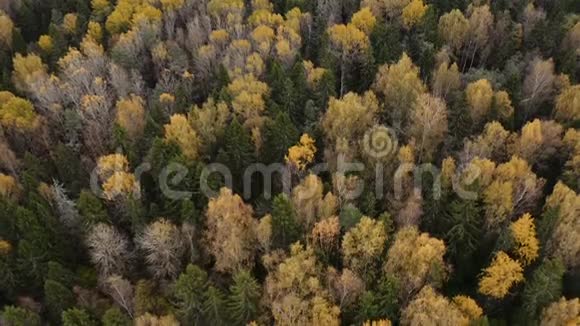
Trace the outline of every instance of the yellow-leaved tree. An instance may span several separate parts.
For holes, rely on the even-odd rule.
[[[244,203],[241,197],[233,193],[230,189],[224,187],[220,189],[219,196],[210,200],[206,214],[206,230],[204,234],[204,238],[207,244],[208,252],[213,256],[216,261],[215,266],[216,270],[222,272],[232,273],[242,268],[248,268],[252,267],[257,241],[254,233],[256,221],[252,218],[253,210],[251,206]]]
[[[456,51],[460,50],[464,43],[465,42],[469,27],[469,23],[463,14],[459,9],[454,9],[448,13],[442,15],[439,19],[439,27],[438,25],[439,34],[443,41],[448,45],[454,50]]]
[[[139,96],[132,94],[129,97],[118,100],[116,105],[117,113],[116,119],[119,126],[127,132],[129,139],[134,140],[138,139],[143,133],[145,126],[145,112],[143,99]]]
[[[490,112],[493,99],[493,90],[490,82],[486,79],[481,79],[471,83],[466,87],[466,96],[467,102],[469,106],[470,111],[470,115],[472,119],[476,124],[481,122]]]
[[[563,123],[580,119],[580,84],[565,88],[561,93],[556,99],[556,104],[554,112],[554,115],[557,120]]]
[[[194,160],[198,158],[199,154],[199,139],[197,134],[190,124],[186,116],[181,114],[176,114],[171,116],[169,124],[165,125],[165,140],[168,142],[172,142],[178,145],[183,155],[190,160]]]
[[[403,23],[405,27],[409,29],[413,27],[419,23],[427,11],[429,5],[425,5],[422,0],[412,0],[408,5],[403,8],[402,15]]]
[[[541,318],[540,325],[545,326],[557,326],[562,325],[569,326],[580,325],[580,299],[576,298],[568,300],[563,296],[559,301],[554,302],[544,309],[542,313]]]
[[[516,261],[511,258],[504,252],[500,250],[495,256],[490,266],[485,269],[481,278],[479,281],[479,292],[485,295],[498,299],[502,299],[508,294],[511,287],[516,284],[524,280],[522,266]]]
[[[404,52],[399,61],[390,65],[386,64],[380,67],[376,76],[373,88],[376,93],[383,96],[385,105],[386,115],[392,119],[394,127],[398,128],[402,128],[407,125],[407,121],[410,109],[413,107],[418,97],[422,94],[426,92],[426,87],[420,77],[419,68],[414,65],[410,57]]]
[[[385,248],[387,237],[385,225],[382,221],[378,221],[365,216],[363,216],[359,222],[345,234],[342,243],[342,252],[345,266],[362,276],[372,276],[368,273],[375,269],[374,265],[378,262]]]
[[[37,114],[32,103],[26,99],[14,96],[7,98],[5,102],[0,101],[0,125],[14,130],[29,131],[36,128],[40,122]]]
[[[431,286],[427,285],[414,297],[407,307],[403,309],[401,317],[401,325],[411,326],[418,325],[469,325],[469,319],[452,303],[446,298],[434,290]]]
[[[519,261],[520,261],[523,266],[527,266],[537,258],[539,254],[539,241],[537,238],[534,220],[530,214],[526,213],[516,221],[511,224],[510,227],[511,235],[515,243],[515,251]]]
[[[580,266],[580,220],[577,215],[580,210],[580,196],[562,182],[558,182],[554,188],[553,193],[546,199],[546,209],[556,210],[557,214],[554,228],[548,240],[547,247],[550,256],[561,258],[568,268],[574,268]]]
[[[288,153],[285,158],[286,162],[293,166],[299,170],[304,170],[308,164],[309,164],[314,160],[314,156],[317,150],[315,145],[315,141],[307,134],[303,134],[300,139],[299,145],[295,145],[289,148]]]
[[[7,49],[12,49],[13,33],[14,24],[10,17],[2,10],[0,10],[0,49],[4,48]]]
[[[20,192],[20,186],[14,177],[0,173],[0,196],[4,199],[10,200],[14,200],[18,199]]]
[[[447,268],[443,259],[446,249],[444,241],[431,237],[426,233],[420,233],[418,229],[413,226],[408,226],[398,231],[395,235],[395,240],[387,254],[387,260],[384,266],[384,270],[398,279],[401,286],[401,293],[399,294],[401,298],[408,298],[415,291],[427,284],[432,285],[436,287],[441,285],[447,274]]]

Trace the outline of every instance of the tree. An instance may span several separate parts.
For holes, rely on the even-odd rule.
[[[190,111],[188,117],[193,128],[199,137],[201,145],[203,149],[203,153],[208,153],[209,151],[223,135],[227,120],[230,115],[229,109],[226,103],[222,102],[216,102],[211,98],[205,102],[201,108],[194,106]]]
[[[32,91],[31,87],[34,81],[42,79],[46,76],[46,66],[42,62],[42,60],[39,56],[32,54],[23,57],[21,54],[17,53],[13,59],[13,65],[12,80],[16,88],[22,91]]]
[[[408,5],[403,8],[402,15],[403,23],[405,27],[409,29],[418,24],[421,20],[427,11],[428,6],[424,4],[422,0],[412,0]]]
[[[347,70],[348,66],[360,59],[367,53],[370,45],[370,41],[367,34],[358,28],[353,22],[347,25],[341,24],[334,25],[329,28],[327,32],[329,36],[331,47],[340,64],[340,94],[343,95],[346,90],[346,86]],[[358,16],[356,22],[362,28],[372,30],[372,26],[369,25],[375,20],[362,20],[362,16]]]
[[[234,184],[234,189],[241,194],[243,190],[243,175],[246,168],[255,161],[255,148],[249,132],[243,128],[236,118],[225,128],[222,147],[218,151],[217,161],[227,166],[232,173]]]
[[[9,200],[16,201],[20,194],[20,186],[14,177],[0,173],[0,197],[4,199]]]
[[[13,32],[14,24],[10,17],[2,10],[0,10],[0,43],[1,47],[0,48],[11,49],[12,47],[13,36]]]
[[[384,251],[387,238],[385,226],[383,222],[374,220],[368,217],[364,216],[357,225],[350,229],[344,236],[342,243],[342,248],[343,258],[345,266],[360,275],[364,276],[367,281],[373,278],[376,265]]]
[[[252,216],[254,211],[251,206],[244,203],[241,197],[235,194],[229,189],[224,187],[220,191],[219,197],[210,199],[206,215],[206,230],[204,236],[205,241],[207,241],[209,253],[213,256],[216,261],[215,267],[217,271],[231,273],[245,267],[251,267],[253,263],[253,259],[255,251],[256,238],[253,232],[255,222]]]
[[[134,288],[132,284],[127,280],[118,275],[114,275],[109,277],[105,280],[105,290],[109,295],[131,318],[134,317],[133,309],[134,293]]]
[[[305,230],[310,230],[313,225],[321,218],[324,218],[321,213],[323,206],[323,187],[321,179],[315,175],[310,174],[298,185],[292,190],[292,201],[296,214],[297,220]]]
[[[189,264],[186,269],[177,279],[173,284],[171,288],[171,294],[175,301],[175,304],[177,308],[177,313],[181,320],[186,324],[203,325],[203,307],[205,296],[208,286],[207,273],[197,266]]]
[[[511,258],[504,252],[501,251],[496,253],[490,266],[485,269],[479,283],[479,292],[485,295],[498,299],[502,299],[508,294],[511,287],[516,284],[524,280],[522,266],[516,261]]]
[[[75,302],[75,299],[72,291],[61,284],[55,281],[51,280],[47,280],[44,284],[44,290],[45,300],[49,314],[50,319],[56,322],[61,320],[61,314],[68,309],[74,306]]]
[[[432,82],[432,86],[433,94],[442,98],[445,99],[454,91],[456,91],[461,85],[461,75],[459,72],[458,67],[456,63],[451,64],[451,65],[447,62],[442,62],[438,67],[433,73]]]
[[[562,294],[563,284],[563,278],[565,271],[565,267],[561,261],[556,260],[545,260],[536,268],[528,279],[522,293],[522,298],[523,302],[522,306],[527,316],[531,319],[536,318],[544,307],[560,298]]]
[[[118,100],[116,105],[117,113],[116,119],[119,126],[125,130],[131,140],[135,140],[141,136],[145,127],[145,117],[144,102],[142,98],[133,94],[130,95],[132,96]]]
[[[85,242],[88,248],[92,264],[95,264],[99,272],[102,277],[107,277],[114,274],[122,274],[128,270],[128,262],[130,255],[129,243],[126,237],[122,234],[114,227],[103,223],[99,223],[92,227],[87,235]]]
[[[525,214],[510,225],[511,234],[516,246],[515,250],[520,262],[523,266],[527,266],[539,256],[539,242],[536,236],[536,233],[534,221],[530,214]]]
[[[13,97],[6,102],[0,105],[0,123],[2,126],[16,130],[30,131],[38,127],[39,123],[38,115],[37,115],[31,102],[25,99],[17,97]]]
[[[203,304],[203,315],[207,323],[211,323],[211,325],[227,325],[229,317],[225,312],[227,312],[226,306],[227,302],[225,296],[221,290],[216,288],[213,286],[209,286],[206,292]]]
[[[471,322],[479,320],[483,314],[483,309],[478,305],[476,301],[471,298],[467,296],[461,295],[457,295],[452,298],[452,302]]]
[[[261,289],[257,282],[249,272],[244,270],[240,270],[233,276],[233,283],[230,287],[230,293],[227,306],[229,313],[235,324],[245,325],[256,317],[258,310],[258,306],[261,295]]]
[[[355,307],[358,300],[365,290],[365,283],[356,273],[346,268],[339,274],[333,268],[329,268],[329,274],[330,290],[338,306],[344,313],[347,309]]]
[[[405,227],[397,232],[393,243],[387,254],[387,260],[384,266],[384,271],[391,274],[399,280],[401,287],[400,298],[408,298],[415,291],[419,289],[426,284],[430,284],[434,286],[440,286],[446,275],[446,267],[443,259],[446,249],[445,244],[441,240],[431,237],[426,233],[419,233],[416,227]]]
[[[536,119],[525,124],[522,129],[520,137],[514,141],[512,152],[521,157],[533,165],[542,168],[546,168],[550,160],[557,156],[561,150],[562,144],[562,137],[563,129],[561,125],[553,121],[543,121]]]
[[[493,172],[493,180],[485,189],[483,193],[483,200],[485,204],[486,216],[486,226],[491,230],[498,230],[510,216],[522,214],[532,209],[541,194],[541,190],[545,181],[537,177],[532,171],[528,163],[524,160],[514,155],[510,161],[499,165]]]
[[[72,308],[67,310],[62,313],[62,326],[95,326],[99,324],[90,317],[90,316],[85,310],[76,308]]]
[[[310,237],[313,246],[317,249],[317,253],[322,254],[323,257],[332,257],[336,252],[339,246],[339,238],[341,229],[338,216],[334,216],[322,220],[314,225],[311,232]]]
[[[430,286],[425,286],[413,299],[403,311],[401,318],[401,325],[422,325],[426,324],[441,325],[469,325],[469,319],[454,305],[446,298],[439,294]]]
[[[418,67],[414,65],[410,57],[404,52],[399,61],[390,65],[385,64],[379,68],[374,84],[373,89],[384,98],[385,108],[385,115],[390,118],[395,127],[402,130],[407,124],[407,120],[409,108],[412,108],[419,96],[427,90],[421,79]]]
[[[299,170],[304,170],[308,164],[309,164],[314,160],[314,156],[317,150],[315,145],[315,141],[307,134],[303,134],[300,139],[299,145],[294,145],[288,149],[288,154],[285,158],[287,163],[293,166]]]
[[[12,306],[6,305],[0,314],[0,319],[7,326],[41,326],[41,321],[40,316],[36,313],[26,309],[19,307]]]
[[[445,138],[447,131],[447,109],[445,103],[440,99],[427,94],[423,94],[417,99],[410,117],[410,121],[411,127],[408,134],[418,142],[418,161],[420,162],[432,160],[434,153],[440,144]]]
[[[331,325],[338,325],[338,317],[339,311],[338,307],[329,304],[317,274],[317,264],[313,248],[305,248],[299,243],[294,243],[290,249],[290,256],[283,260],[267,277],[265,283],[265,294],[275,322],[280,325],[310,324],[322,320]]]
[[[554,114],[555,118],[560,122],[565,123],[569,121],[578,120],[580,119],[580,106],[577,104],[580,103],[580,85],[575,85],[564,89],[556,99],[556,104]]]
[[[570,268],[580,265],[580,252],[578,238],[579,237],[578,220],[575,216],[577,215],[578,208],[580,204],[580,196],[575,192],[559,181],[555,186],[551,195],[547,197],[545,210],[553,209],[557,209],[556,221],[551,234],[547,242],[547,251],[551,257],[558,257],[562,259],[565,265]]]
[[[131,325],[131,319],[126,315],[117,307],[113,307],[105,311],[105,312],[102,318],[102,322],[103,326],[127,326]]]
[[[559,300],[554,302],[544,309],[541,317],[541,325],[551,326],[560,325],[572,325],[580,321],[580,301],[578,298],[567,300],[563,297]]]
[[[544,60],[536,56],[529,64],[526,76],[524,80],[522,92],[522,99],[520,103],[525,109],[523,119],[525,120],[536,112],[538,106],[549,99],[553,95],[554,89],[554,85],[556,77],[554,73],[554,63],[552,59]]]
[[[173,314],[166,315],[162,316],[156,316],[149,314],[151,313],[147,313],[135,319],[134,326],[148,326],[152,325],[167,326],[178,326],[181,324],[177,320]]]
[[[199,147],[200,145],[199,138],[196,132],[189,123],[186,115],[176,114],[171,116],[169,124],[165,125],[165,140],[168,142],[172,142],[178,145],[186,159],[194,160],[198,158],[199,154]]]
[[[329,142],[328,149],[333,151],[346,153],[352,156],[357,150],[358,140],[362,139],[363,135],[370,127],[374,125],[379,108],[378,100],[372,91],[368,91],[362,96],[350,92],[340,99],[330,98],[327,110],[322,119],[322,128]]]
[[[180,230],[167,219],[162,218],[145,227],[143,233],[138,237],[137,242],[138,246],[145,253],[145,257],[150,273],[157,278],[175,278],[181,269],[181,261],[184,251],[182,236]]]
[[[470,115],[474,122],[479,123],[483,121],[488,115],[491,109],[492,102],[493,98],[493,90],[490,83],[487,79],[481,79],[477,81],[470,83],[466,88],[466,97],[468,104],[470,108]]]
[[[463,14],[459,9],[453,9],[452,11],[441,16],[439,20],[439,35],[452,49],[457,51],[461,49],[466,39],[469,27],[469,23]]]
[[[264,143],[261,155],[266,163],[281,163],[285,158],[285,156],[289,148],[294,145],[299,138],[299,133],[287,112],[281,112],[276,114],[275,118],[265,124],[264,131]]]
[[[301,230],[296,215],[294,207],[287,195],[283,194],[279,194],[274,199],[272,205],[272,231],[273,247],[276,248],[285,249],[291,244],[299,240]]]

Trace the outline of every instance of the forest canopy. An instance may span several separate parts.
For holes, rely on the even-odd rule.
[[[580,1],[572,0],[10,0],[0,1],[0,326],[236,325],[375,325],[580,325]]]

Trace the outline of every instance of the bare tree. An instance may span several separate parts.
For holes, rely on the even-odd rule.
[[[128,315],[132,318],[134,317],[133,310],[134,288],[132,284],[127,280],[118,275],[112,275],[106,279],[104,286],[106,291],[109,295],[120,307],[126,311]]]
[[[117,274],[123,274],[128,268],[128,262],[130,259],[130,251],[128,239],[118,231],[113,226],[101,223],[92,227],[86,239],[86,244],[89,250],[91,261],[95,264],[99,271],[101,277],[105,278],[110,275]]]

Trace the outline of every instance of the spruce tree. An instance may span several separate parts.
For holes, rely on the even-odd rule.
[[[264,142],[261,156],[265,163],[271,164],[272,163],[284,163],[284,158],[287,153],[289,147],[295,145],[299,138],[299,133],[298,131],[292,122],[288,114],[284,112],[280,112],[276,116],[274,120],[267,123],[264,130]]]
[[[300,226],[296,219],[296,214],[293,206],[287,195],[283,194],[279,194],[273,199],[272,218],[272,231],[273,247],[276,248],[284,249],[299,239],[300,235]]]
[[[190,264],[182,274],[177,279],[172,286],[172,294],[174,305],[176,306],[178,315],[184,324],[189,325],[203,325],[203,316],[205,297],[208,287],[207,273],[197,266]]]
[[[62,313],[62,326],[97,326],[98,324],[85,310],[76,308],[72,308],[67,310]]]
[[[47,280],[44,285],[44,289],[45,301],[50,319],[51,320],[56,323],[61,320],[61,314],[66,310],[74,306],[75,302],[75,297],[71,290],[66,287],[58,282],[51,280]]]
[[[254,146],[251,139],[250,133],[235,118],[226,128],[224,134],[224,141],[218,153],[217,160],[218,162],[223,164],[229,168],[233,176],[234,190],[239,193],[242,193],[243,176],[246,168],[255,161],[254,154]]]
[[[219,289],[213,286],[209,286],[205,294],[204,298],[203,307],[202,309],[205,322],[211,325],[221,326],[222,325],[228,325],[228,317],[226,313],[226,299],[224,293]]]
[[[131,319],[117,307],[112,307],[105,312],[102,318],[102,322],[103,326],[128,326],[132,325]]]
[[[235,274],[233,278],[234,283],[230,288],[230,293],[227,306],[231,317],[235,324],[240,325],[245,325],[254,319],[258,310],[258,306],[261,295],[260,287],[258,283],[248,271],[242,270]]]
[[[6,305],[3,309],[0,314],[0,320],[8,326],[41,326],[41,321],[40,316],[36,313],[21,307],[11,306]]]

